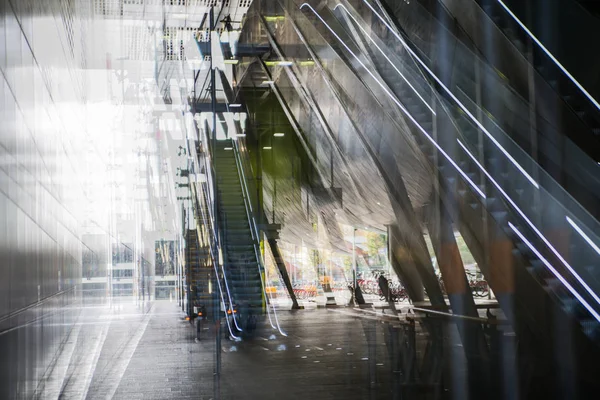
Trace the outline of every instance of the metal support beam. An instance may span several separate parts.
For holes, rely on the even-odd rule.
[[[298,309],[302,308],[299,305],[296,297],[283,259],[279,250],[278,244],[276,239],[272,237],[266,236],[274,259],[292,302],[292,309]]]
[[[419,275],[413,259],[406,247],[407,247],[402,237],[402,234],[395,223],[389,226],[389,237],[391,254],[390,255],[391,266],[400,279],[406,289],[410,299],[414,302],[424,301],[424,295],[423,284]]]
[[[466,275],[463,263],[454,234],[451,221],[448,213],[438,198],[429,208],[429,214],[427,220],[427,225],[434,250],[442,276],[447,295],[454,315],[462,315],[476,318],[479,317]],[[455,322],[468,364],[468,376],[470,392],[478,397],[483,396],[491,381],[489,373],[489,353],[482,326],[462,319]]]

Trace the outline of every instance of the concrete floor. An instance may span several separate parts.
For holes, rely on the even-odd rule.
[[[136,305],[130,301],[111,307],[86,308],[59,356],[38,389],[36,398],[85,399],[215,399],[386,399],[393,398],[390,383],[392,375],[391,366],[379,320],[344,308],[278,312],[279,322],[287,337],[272,329],[266,318],[260,323],[254,338],[235,343],[224,337],[222,344],[221,377],[218,382],[214,379],[215,339],[212,329],[205,329],[200,341],[195,340],[195,328],[183,320],[176,303],[168,300]]]

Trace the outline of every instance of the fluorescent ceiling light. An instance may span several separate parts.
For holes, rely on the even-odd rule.
[[[262,148],[265,150],[270,150],[273,148],[270,146],[266,146]]]
[[[275,22],[279,20],[285,20],[285,16],[281,15],[282,16],[266,16],[264,17],[265,21],[270,22]]]
[[[277,61],[272,60],[268,61],[265,61],[265,65],[270,66],[289,66],[293,65],[293,61],[289,61],[283,60]]]
[[[241,104],[239,103],[231,103],[230,102],[229,107],[241,107]]]
[[[282,133],[274,133],[274,136],[277,137],[282,137],[286,134]]]
[[[232,64],[234,65],[239,63],[239,60],[237,59],[226,59],[225,61],[224,59],[224,64]]]
[[[267,85],[272,84],[275,82],[272,80],[266,80],[261,83],[262,84]]]
[[[238,133],[240,134],[236,134],[236,137],[246,137],[246,134],[242,133]]]
[[[232,150],[234,149],[231,147],[226,147],[223,149],[229,151]]]

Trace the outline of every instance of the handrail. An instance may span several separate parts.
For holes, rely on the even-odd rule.
[[[238,174],[242,191],[246,213],[250,226],[253,242],[254,251],[256,256],[259,275],[261,280],[261,284],[263,292],[267,301],[267,310],[270,322],[273,329],[277,329],[284,337],[288,335],[281,329],[274,304],[273,303],[272,293],[266,292],[266,287],[262,273],[265,269],[260,255],[259,244],[259,235],[257,226],[252,208],[242,160],[239,150],[237,140],[231,140],[235,158],[236,164],[238,167]],[[273,308],[273,312],[277,326],[277,328],[273,325],[269,309],[269,305]]]

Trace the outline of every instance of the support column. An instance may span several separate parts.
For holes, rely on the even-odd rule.
[[[268,242],[274,259],[287,290],[291,300],[292,300],[292,309],[301,309],[297,301],[286,267],[283,259],[281,256],[276,239],[271,237],[267,237]]]
[[[475,317],[479,317],[468,281],[455,237],[451,219],[447,211],[438,198],[430,205],[427,223],[432,243],[453,314]],[[484,396],[484,392],[489,386],[491,378],[489,372],[489,353],[481,324],[464,320],[457,320],[456,325],[468,364],[468,378],[470,391],[478,397]]]
[[[390,243],[390,248],[391,252],[390,256],[391,266],[400,278],[407,291],[410,298],[413,302],[424,301],[424,292],[423,285],[416,266],[405,244],[401,238],[402,236],[396,224],[389,225],[389,235],[388,239]]]

